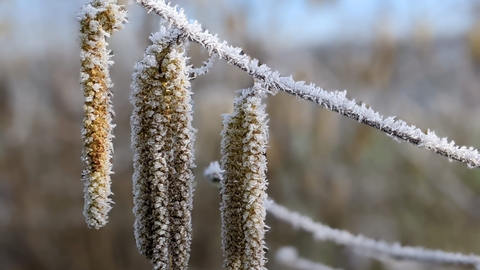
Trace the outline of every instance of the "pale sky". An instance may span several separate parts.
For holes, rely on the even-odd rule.
[[[387,22],[394,34],[399,38],[408,38],[419,23],[428,23],[434,37],[458,36],[466,32],[475,20],[475,13],[471,10],[472,4],[479,0],[336,0],[321,4],[314,4],[310,1],[302,0],[224,0],[223,4],[233,13],[240,9],[247,11],[248,16],[247,20],[251,33],[255,37],[265,35],[265,33],[273,34],[274,41],[289,40],[291,47],[300,44],[329,44],[341,41],[346,42],[366,42],[373,36],[375,28]],[[79,6],[86,1],[76,0],[0,0],[0,46],[3,52],[11,53],[20,50],[31,50],[55,43],[70,46],[76,41],[76,34],[77,23],[74,19]],[[199,1],[183,0],[177,2],[185,7],[190,18],[199,19],[201,23],[220,30],[221,26],[215,26],[212,21],[208,21],[212,14],[215,16],[215,10],[210,11],[208,16],[194,13],[212,8],[208,0]],[[140,7],[130,7],[129,10],[136,10]]]

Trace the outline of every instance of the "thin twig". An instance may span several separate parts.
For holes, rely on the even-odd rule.
[[[200,76],[208,73],[210,68],[212,67],[215,60],[215,57],[217,57],[217,55],[210,55],[207,61],[205,61],[201,67],[195,68],[192,67],[189,72],[189,79],[192,80],[193,80]]]

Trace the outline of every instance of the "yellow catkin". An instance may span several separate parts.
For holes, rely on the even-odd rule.
[[[113,113],[111,102],[112,93],[109,91],[112,85],[107,67],[113,63],[110,58],[106,40],[114,30],[120,29],[126,21],[126,11],[114,1],[105,1],[93,1],[83,6],[77,17],[80,23],[80,30],[79,35],[81,50],[81,64],[80,83],[83,90],[85,99],[82,135],[84,142],[82,159],[85,165],[82,175],[82,179],[85,183],[85,192],[84,196],[85,202],[84,213],[88,227],[98,229],[107,223],[112,200],[108,197],[112,194],[110,188],[111,182],[110,177],[112,165],[111,160],[113,151],[112,142],[112,131],[114,126],[111,122]]]
[[[153,44],[147,49],[143,60],[136,64],[132,89],[132,101],[134,108],[132,119],[132,146],[134,150],[134,213],[136,218],[134,226],[137,246],[140,252],[152,261],[155,269],[187,269],[191,242],[191,220],[193,188],[193,173],[194,162],[193,152],[194,130],[191,124],[192,118],[191,96],[185,45],[180,39],[175,30],[163,28],[151,37]]]
[[[222,239],[224,255],[224,266],[228,269],[256,269],[261,270],[265,269],[265,244],[264,240],[266,208],[265,207],[267,182],[266,177],[266,150],[268,138],[267,116],[265,112],[265,106],[261,104],[261,95],[263,91],[259,85],[255,85],[253,89],[244,90],[241,95],[235,99],[233,113],[224,116],[222,136],[222,162],[223,177],[221,181],[221,189],[222,201],[221,205],[222,219]]]

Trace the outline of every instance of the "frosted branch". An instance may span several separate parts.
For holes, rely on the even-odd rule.
[[[360,235],[354,235],[346,231],[335,229],[314,221],[310,218],[289,210],[271,200],[267,200],[267,212],[279,219],[289,223],[295,228],[304,230],[311,233],[316,240],[323,241],[330,241],[339,245],[343,245],[371,253],[373,257],[376,252],[382,255],[387,255],[397,259],[401,259],[408,260],[441,264],[465,265],[475,267],[480,270],[480,257],[472,254],[466,255],[459,253],[454,253],[437,250],[431,250],[420,247],[401,246],[399,243],[390,243],[380,240],[376,240]]]
[[[134,0],[150,12],[154,12],[162,17],[169,23],[176,27],[191,40],[197,42],[208,50],[209,54],[216,54],[231,64],[245,71],[253,77],[260,80],[273,92],[282,91],[295,96],[300,99],[311,101],[330,110],[382,131],[395,139],[403,140],[441,155],[467,164],[471,168],[480,166],[480,153],[472,147],[458,146],[452,141],[436,136],[434,132],[429,130],[425,133],[418,128],[401,120],[397,120],[393,117],[385,118],[363,104],[357,105],[355,100],[346,99],[346,91],[340,91],[328,92],[323,89],[312,84],[306,85],[304,81],[295,82],[291,76],[287,77],[281,76],[278,71],[273,71],[266,65],[259,65],[258,60],[252,58],[242,52],[240,48],[229,46],[225,41],[221,42],[216,35],[209,34],[208,30],[203,31],[201,25],[195,21],[190,23],[182,10],[171,6],[160,0]]]

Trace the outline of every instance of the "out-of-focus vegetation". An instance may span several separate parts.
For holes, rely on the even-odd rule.
[[[8,49],[0,53],[0,247],[0,269],[12,270],[23,269],[152,269],[147,261],[136,249],[133,235],[132,156],[129,119],[132,108],[129,102],[131,77],[134,62],[140,59],[148,43],[147,35],[157,29],[158,18],[144,13],[139,7],[129,6],[131,24],[110,39],[116,61],[111,71],[114,87],[115,122],[113,191],[115,203],[108,226],[99,230],[88,230],[83,217],[83,184],[80,180],[82,143],[80,133],[83,97],[79,85],[79,47],[64,46],[63,39],[56,38],[54,25],[45,32],[48,46],[39,52]],[[398,144],[380,132],[323,109],[281,93],[267,100],[270,117],[269,168],[269,196],[285,206],[308,215],[333,227],[407,245],[480,254],[480,171],[404,143]],[[345,43],[285,49],[279,45],[271,46],[269,36],[250,33],[247,25],[249,9],[230,10],[220,1],[179,1],[180,5],[187,6],[206,27],[283,74],[292,74],[295,79],[314,82],[327,89],[349,89],[348,96],[369,104],[384,115],[394,115],[414,125],[435,130],[439,136],[447,136],[458,144],[480,148],[480,17],[462,37],[438,38],[431,33],[428,22],[420,22],[408,39],[398,39],[387,26],[379,25],[371,42],[363,44]],[[193,82],[195,106],[194,126],[198,129],[196,147],[196,191],[194,196],[193,239],[191,269],[221,269],[222,261],[218,190],[202,179],[203,168],[220,157],[221,114],[231,112],[235,90],[253,85],[250,77],[218,60],[211,72]],[[347,248],[314,242],[308,234],[297,231],[269,217],[267,221],[271,228],[267,238],[271,259],[279,245],[297,246],[300,256],[346,269],[460,269],[385,260],[379,261],[366,258]],[[9,42],[6,36],[19,34],[8,16],[0,20],[0,39],[2,48]],[[193,44],[190,50],[193,63],[197,65],[207,58],[201,48]],[[337,1],[313,1],[318,8]],[[269,269],[284,269],[270,260]],[[64,44],[76,44],[72,39]],[[208,8],[215,4],[215,12]]]

